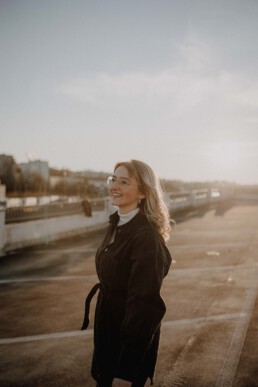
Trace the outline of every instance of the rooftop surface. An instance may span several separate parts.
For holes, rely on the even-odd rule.
[[[161,343],[155,378],[155,386],[219,387],[258,387],[258,280],[258,206],[242,204],[193,213],[179,220],[171,233],[169,248],[173,257],[171,269],[164,281],[162,294],[167,306],[167,312],[163,321]],[[102,236],[102,232],[95,233],[20,251],[1,258],[0,265],[0,386],[52,386],[95,387],[90,375],[91,358],[93,346],[92,327],[95,298],[91,306],[91,322],[88,331],[80,332],[84,309],[85,296],[97,280],[94,263],[94,254]]]

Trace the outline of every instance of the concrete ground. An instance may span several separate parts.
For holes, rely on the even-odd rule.
[[[246,205],[235,205],[199,212],[179,220],[171,235],[169,246],[174,259],[171,269],[165,280],[162,294],[168,307],[163,324],[160,350],[156,373],[155,386],[221,387],[251,387],[258,386],[258,248],[258,206]],[[94,265],[94,253],[103,235],[99,232],[20,251],[1,258],[0,265],[0,387],[19,386],[37,387],[58,386],[91,387],[95,386],[90,376],[90,368],[92,349],[92,324],[95,299],[91,306],[91,322],[87,332],[79,332],[83,316],[85,295],[97,281]]]

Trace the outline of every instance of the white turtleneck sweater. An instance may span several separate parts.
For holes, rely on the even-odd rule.
[[[125,214],[121,214],[118,209],[118,213],[120,220],[119,218],[118,226],[124,225],[125,224],[131,220],[139,211],[139,208],[136,208],[136,209],[130,212]]]

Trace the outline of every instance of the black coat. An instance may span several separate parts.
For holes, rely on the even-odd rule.
[[[147,375],[152,381],[158,352],[161,321],[165,313],[166,309],[164,302],[160,295],[160,291],[163,279],[168,272],[172,260],[169,252],[162,238],[148,220],[141,210],[134,218],[124,225],[116,227],[119,217],[117,213],[110,216],[110,223],[105,237],[96,254],[96,268],[100,283],[93,292],[100,288],[95,314],[94,329],[94,351],[92,365],[92,374],[95,380],[99,380],[99,385],[108,386],[114,377],[134,382],[140,379],[142,375]],[[110,236],[116,226],[115,240],[109,244]]]

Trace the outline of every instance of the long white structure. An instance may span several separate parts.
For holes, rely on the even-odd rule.
[[[45,210],[39,218],[33,220],[33,215],[35,210],[35,206],[30,208],[26,207],[26,215],[28,212],[28,218],[24,220],[24,213],[20,219],[16,218],[11,222],[6,222],[5,216],[7,209],[4,186],[0,186],[0,255],[3,255],[11,251],[28,246],[39,244],[46,244],[51,241],[100,229],[106,226],[108,221],[109,216],[114,210],[109,198],[97,199],[91,200],[93,210],[91,216],[85,216],[82,209],[73,214],[69,214],[64,210],[62,214]],[[173,217],[173,213],[184,210],[193,210],[205,206],[213,205],[222,200],[232,197],[233,192],[225,189],[221,191],[209,189],[207,190],[199,190],[188,192],[175,192],[167,193],[167,201]],[[98,209],[98,199],[101,203]]]

